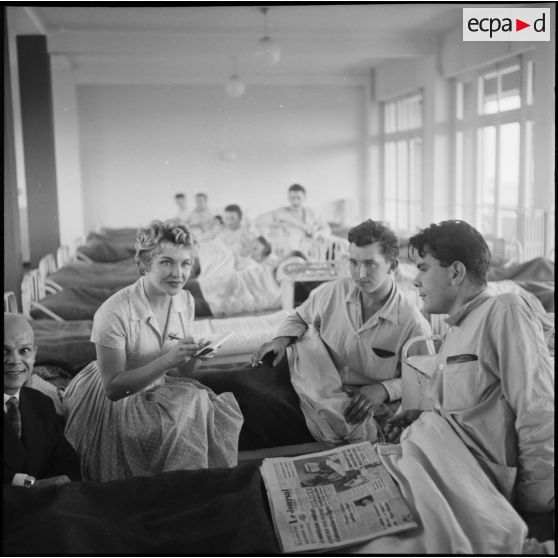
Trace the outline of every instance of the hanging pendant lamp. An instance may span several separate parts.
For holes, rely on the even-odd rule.
[[[278,44],[269,36],[268,29],[268,23],[267,16],[269,9],[268,7],[261,7],[260,10],[264,17],[264,35],[259,41],[256,48],[256,56],[263,61],[266,66],[272,66],[278,63],[281,58],[281,50]]]
[[[225,85],[225,91],[228,96],[235,98],[242,96],[246,90],[246,86],[239,76],[237,69],[237,56],[232,56],[233,64],[233,72]]]

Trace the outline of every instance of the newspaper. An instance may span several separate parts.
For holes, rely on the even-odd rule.
[[[370,441],[348,445],[330,450],[291,458],[268,458],[263,461],[261,472],[268,494],[275,530],[283,553],[313,551],[348,546],[380,536],[391,534],[412,528],[417,525],[397,485],[381,462]]]

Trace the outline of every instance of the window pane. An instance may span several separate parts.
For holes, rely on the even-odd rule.
[[[459,131],[456,133],[455,156],[455,218],[460,219],[464,219],[463,206],[464,201],[463,198],[463,171],[464,173],[463,164],[463,133]]]
[[[396,175],[397,165],[396,163],[395,142],[389,142],[385,145],[384,166],[384,173],[385,195],[385,199],[395,199],[396,191],[395,192],[396,182]]]
[[[409,124],[409,128],[412,129],[420,128],[422,125],[422,98],[419,94],[409,99],[410,115]]]
[[[534,94],[534,76],[535,66],[534,61],[531,60],[527,62],[527,76],[526,93],[527,97],[526,102],[529,106],[533,104]]]
[[[481,211],[481,222],[479,226],[479,229],[482,234],[486,236],[496,236],[495,222],[494,217],[494,207],[483,207]]]
[[[475,82],[470,81],[463,83],[463,119],[467,120],[474,117],[477,112],[477,108],[475,103],[475,99],[476,91]]]
[[[459,121],[463,119],[463,82],[456,82],[456,117]]]
[[[408,195],[408,162],[407,141],[399,141],[397,144],[397,199],[399,207],[397,229],[407,230],[408,225],[407,218],[407,207],[409,202]]]
[[[413,138],[409,144],[410,149],[409,156],[409,160],[410,164],[409,169],[409,217],[408,230],[412,232],[421,222],[422,180],[422,138]]]
[[[412,222],[420,217],[420,208],[422,204],[422,140],[420,136],[423,118],[422,94],[418,92],[388,103],[384,103],[384,213],[384,217],[397,230],[408,230]]]
[[[516,211],[503,210],[499,210],[498,215],[498,237],[506,239],[516,239],[518,235],[517,227],[518,215]]]
[[[407,103],[403,100],[397,102],[397,131],[403,131],[408,129],[408,124]]]
[[[386,200],[385,220],[389,226],[393,229],[397,229],[397,202],[394,200]]]
[[[493,73],[483,76],[481,84],[482,99],[481,110],[481,114],[490,114],[498,112],[498,75]]]
[[[501,111],[510,110],[520,108],[521,100],[520,92],[521,80],[520,66],[514,66],[502,72],[501,79],[501,87],[499,109]]]
[[[517,208],[519,203],[519,164],[520,142],[520,126],[518,122],[501,125],[500,132],[499,191],[499,203],[500,207],[513,207]]]
[[[410,202],[415,203],[420,201],[422,197],[422,138],[415,138],[409,141],[409,198]]]
[[[496,143],[496,129],[493,125],[479,130],[478,158],[479,164],[478,168],[479,174],[478,180],[479,188],[479,195],[477,198],[482,205],[494,205],[495,201],[495,165]]]
[[[384,127],[385,133],[391,133],[395,132],[396,128],[395,117],[395,103],[386,103],[384,113]]]

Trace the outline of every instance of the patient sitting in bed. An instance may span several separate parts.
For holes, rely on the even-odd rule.
[[[544,512],[554,509],[554,396],[553,369],[540,321],[521,297],[514,293],[491,296],[487,293],[487,277],[491,256],[486,242],[480,233],[463,221],[446,221],[428,227],[410,239],[410,249],[419,270],[414,282],[424,303],[424,311],[435,314],[449,314],[447,321],[449,328],[436,358],[434,371],[428,390],[435,412],[443,416],[467,446],[502,493],[525,512]],[[390,439],[397,439],[398,429],[419,415],[417,410],[393,418],[394,429],[389,434]]]
[[[240,207],[234,203],[225,207],[224,216],[223,215],[224,228],[217,238],[221,239],[233,252],[236,256],[246,256],[249,254],[252,241],[255,239],[256,235],[251,232],[243,221],[243,213]]]
[[[330,235],[330,228],[326,221],[319,216],[311,209],[305,205],[306,195],[306,189],[298,184],[294,184],[288,188],[289,205],[260,215],[254,223],[259,230],[269,235],[275,245],[284,253],[290,250],[299,249],[306,251],[312,239],[324,239]]]
[[[281,296],[280,285],[276,275],[277,269],[280,263],[296,255],[292,253],[282,260],[271,257],[271,246],[264,237],[258,237],[249,244],[249,256],[235,258],[228,273],[224,267],[217,273],[202,274],[196,279],[191,279],[186,282],[185,289],[189,291],[194,298],[197,317],[221,317],[275,310],[281,308]]]
[[[301,413],[299,397],[291,385],[293,371],[285,357],[287,346],[301,338],[310,326],[318,332],[324,353],[330,357],[330,368],[334,375],[325,380],[325,385],[340,384],[334,398],[343,402],[344,408],[341,418],[344,423],[356,426],[396,405],[401,396],[401,350],[404,343],[412,336],[430,334],[430,327],[418,309],[404,298],[394,280],[394,273],[398,263],[398,242],[393,232],[382,223],[368,220],[349,231],[351,277],[342,277],[315,290],[307,300],[287,317],[273,340],[263,345],[252,357],[252,369],[200,372],[196,375],[218,392],[232,390],[238,400],[246,422],[240,437],[240,450],[307,442],[315,439],[307,427],[308,418]],[[313,371],[313,378],[321,373],[320,365],[309,357],[302,363]]]
[[[141,475],[151,475],[170,470],[235,466],[237,461],[237,447],[242,418],[237,402],[231,393],[217,394],[189,377],[199,361],[196,355],[202,340],[192,338],[191,330],[194,313],[194,303],[191,296],[183,287],[190,274],[195,251],[194,241],[184,222],[177,220],[153,221],[148,227],[139,230],[136,242],[136,260],[141,276],[134,284],[121,290],[108,299],[95,314],[91,336],[96,347],[97,359],[80,372],[69,384],[65,393],[66,436],[80,456],[83,477],[88,480],[103,481]]]

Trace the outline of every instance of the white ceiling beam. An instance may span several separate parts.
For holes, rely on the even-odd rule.
[[[90,68],[81,68],[74,71],[76,83],[80,85],[121,85],[132,84],[156,85],[215,86],[224,87],[227,75],[221,77],[213,73],[201,74],[182,73],[174,71],[162,70],[128,71],[115,68],[109,69],[105,67],[96,69]],[[307,85],[324,86],[364,86],[371,76],[368,71],[351,75],[299,74],[285,74],[268,76],[262,75],[242,76],[243,81],[250,87]]]
[[[259,36],[250,36],[242,33],[184,32],[165,32],[131,31],[118,32],[106,31],[54,31],[48,35],[48,49],[51,54],[121,54],[141,56],[156,53],[204,53],[225,50],[230,53],[232,47],[236,55],[252,54]],[[290,45],[293,50],[304,49],[308,52],[318,51],[322,56],[340,49],[357,50],[377,56],[393,58],[422,55],[432,53],[436,45],[436,37],[415,36],[408,34],[392,34],[380,36],[376,33],[370,34],[340,35],[336,34],[310,33],[298,34],[294,33],[287,35],[273,35],[274,40],[287,52]]]

